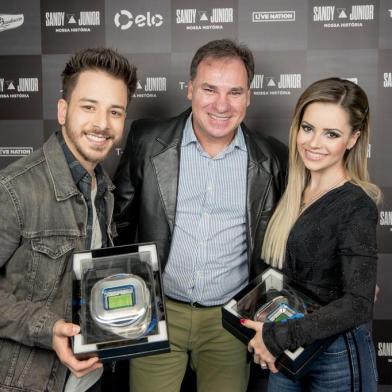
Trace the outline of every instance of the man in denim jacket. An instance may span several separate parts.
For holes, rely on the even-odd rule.
[[[94,372],[99,373],[93,382],[100,377],[102,365],[96,357],[80,361],[72,354],[69,338],[79,332],[79,327],[69,322],[71,315],[71,267],[70,257],[74,251],[111,245],[111,224],[113,204],[112,184],[99,164],[119,141],[123,132],[127,106],[136,86],[136,69],[123,57],[110,49],[86,49],[71,57],[62,74],[63,84],[62,98],[58,101],[58,119],[62,131],[51,136],[41,149],[0,171],[0,217],[2,226],[0,240],[0,391],[62,391],[68,376],[67,391],[70,379],[79,380]],[[80,391],[90,388],[91,384],[75,388]],[[70,377],[67,368],[72,372]]]

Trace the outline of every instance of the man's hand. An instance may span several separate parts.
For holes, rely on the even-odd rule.
[[[62,364],[66,366],[75,376],[79,378],[97,369],[102,367],[102,363],[100,362],[98,357],[93,357],[86,360],[78,360],[74,355],[71,349],[69,338],[76,335],[80,332],[80,327],[74,324],[65,322],[64,320],[58,320],[54,325],[52,342],[53,348],[60,360]]]
[[[262,369],[269,369],[273,373],[279,372],[275,365],[276,358],[269,352],[263,341],[262,335],[263,327],[263,323],[256,321],[249,320],[245,319],[241,319],[241,324],[248,328],[252,329],[256,332],[254,336],[250,341],[248,345],[248,351],[253,354],[253,358],[255,363],[260,365]]]

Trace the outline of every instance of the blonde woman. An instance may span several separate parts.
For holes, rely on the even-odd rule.
[[[244,325],[255,330],[256,334],[249,344],[249,350],[253,352],[255,362],[271,370],[268,392],[286,392],[306,390],[321,392],[377,391],[377,381],[374,350],[366,322],[371,321],[376,280],[377,253],[376,244],[376,227],[378,219],[376,204],[380,198],[379,188],[368,181],[367,158],[369,122],[369,108],[366,94],[360,87],[349,81],[337,78],[330,78],[315,82],[307,88],[297,103],[290,131],[289,150],[289,174],[287,188],[268,226],[262,250],[262,257],[267,264],[282,269],[285,274],[314,295],[324,306],[314,313],[282,323],[262,323],[249,320],[240,320]],[[338,333],[337,338],[323,354],[315,360],[306,376],[297,382],[292,381],[276,370],[275,359],[286,349],[292,349]]]

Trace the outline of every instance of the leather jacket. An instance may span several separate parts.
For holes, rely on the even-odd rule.
[[[181,141],[184,127],[191,110],[189,109],[178,116],[165,121],[149,120],[139,120],[133,122],[114,180],[115,186],[115,219],[119,236],[117,240],[118,245],[134,242],[156,242],[162,269],[163,271],[168,258],[175,222]],[[247,180],[247,234],[249,265],[249,276],[252,277],[261,272],[264,264],[260,261],[261,247],[267,223],[285,187],[286,173],[286,148],[275,139],[262,137],[259,133],[251,132],[245,125],[241,124],[244,135],[248,153]]]
[[[61,147],[56,136],[52,135],[42,148],[12,164],[0,172],[0,212],[2,227],[0,236],[0,392],[41,391],[59,392],[63,390],[67,369],[61,364],[52,348],[52,329],[56,321],[60,319],[71,320],[71,301],[72,275],[71,256],[73,251],[84,250],[86,237],[87,207],[84,199],[74,182]],[[107,191],[104,197],[107,210],[107,223],[111,221],[111,216],[114,202],[111,192]],[[106,178],[109,190],[113,188],[109,179]],[[111,236],[110,226],[108,227],[109,239]]]

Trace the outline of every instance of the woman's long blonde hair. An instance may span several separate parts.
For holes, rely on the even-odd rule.
[[[288,236],[300,213],[300,209],[303,192],[308,183],[310,176],[299,155],[296,140],[305,110],[309,104],[317,102],[332,103],[338,105],[348,113],[353,132],[360,131],[360,136],[352,149],[347,151],[344,157],[344,164],[348,175],[353,183],[361,187],[377,204],[380,200],[381,196],[380,188],[369,182],[369,178],[367,166],[367,159],[369,139],[369,108],[367,96],[361,87],[350,81],[338,78],[329,78],[314,82],[303,92],[296,105],[289,133],[289,170],[287,187],[268,225],[262,248],[262,257],[266,263],[278,268],[282,268],[285,255]]]

